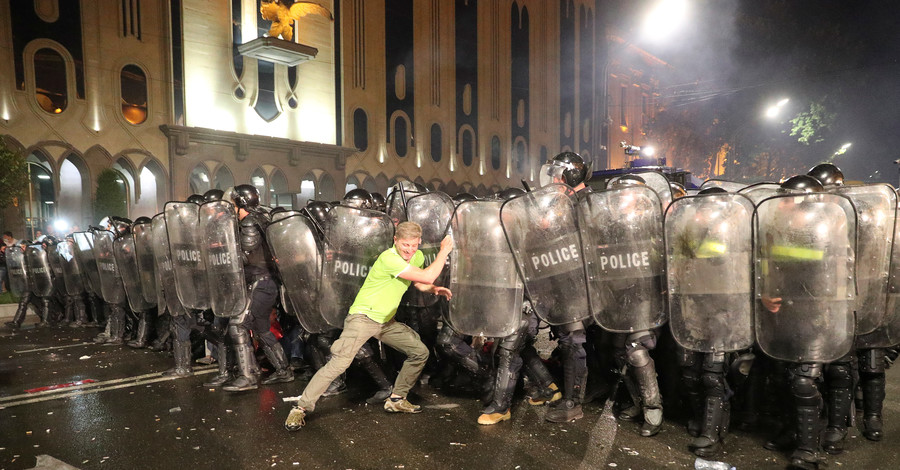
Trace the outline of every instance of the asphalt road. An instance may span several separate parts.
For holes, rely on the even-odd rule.
[[[690,439],[682,424],[668,418],[661,433],[653,438],[640,438],[637,424],[615,422],[608,407],[599,402],[584,405],[585,418],[564,424],[544,422],[545,407],[531,407],[522,398],[515,401],[512,420],[489,427],[476,424],[481,406],[476,397],[450,396],[423,385],[416,388],[410,400],[426,408],[418,415],[387,415],[381,407],[363,404],[368,392],[361,383],[339,396],[322,400],[301,431],[289,434],[281,426],[290,407],[282,398],[300,394],[305,380],[233,395],[201,386],[213,371],[212,366],[197,365],[194,376],[175,380],[157,376],[174,362],[168,354],[88,343],[97,329],[28,328],[15,332],[0,326],[0,469],[34,468],[39,456],[48,456],[77,468],[123,469],[130,468],[200,469],[286,468],[363,469],[581,469],[607,469],[694,468],[695,457],[686,449]],[[851,430],[844,454],[827,458],[830,469],[900,469],[900,372],[888,370],[888,399],[885,405],[885,440],[877,444],[864,439],[857,430]],[[767,430],[750,433],[733,431],[719,459],[740,469],[785,468],[787,456],[762,449]],[[56,389],[45,387],[84,382]]]

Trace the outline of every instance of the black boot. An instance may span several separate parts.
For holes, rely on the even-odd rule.
[[[124,344],[125,324],[125,311],[121,306],[115,305],[111,307],[111,314],[107,320],[112,324],[110,331],[110,336],[107,344],[114,345],[120,345]]]
[[[93,341],[98,344],[105,343],[109,341],[111,337],[112,323],[113,323],[111,318],[108,318],[103,332],[102,332],[95,337]]]
[[[510,408],[522,363],[522,359],[514,352],[501,347],[498,353],[500,357],[495,376],[492,398],[489,404],[482,412],[478,419],[478,423],[484,425],[491,425],[510,418]],[[552,410],[544,417],[550,422],[566,422],[577,417],[569,417],[556,410]],[[557,413],[551,416],[554,411]]]
[[[705,458],[713,455],[720,450],[725,426],[724,425],[727,416],[726,409],[727,405],[722,397],[711,396],[705,398],[705,409],[703,412],[704,419],[702,422],[700,435],[692,441],[689,447],[695,455]]]
[[[796,437],[797,443],[797,447],[790,456],[791,462],[790,467],[793,468],[807,470],[813,470],[817,469],[821,459],[819,452],[819,427],[820,411],[818,407],[810,406],[801,406],[797,408],[797,432]]]
[[[24,294],[19,303],[15,314],[12,320],[5,323],[5,325],[11,328],[16,329],[20,328],[24,320],[27,313],[27,309],[30,299],[30,294]]]
[[[162,376],[171,376],[184,377],[192,375],[191,352],[191,341],[176,341],[173,349],[175,360],[175,367],[162,373]]]
[[[135,339],[126,343],[130,348],[141,349],[147,347],[147,343],[149,335],[149,323],[148,318],[149,312],[141,312],[140,320],[138,324],[137,333]]]
[[[641,396],[642,406],[644,421],[640,433],[644,437],[650,437],[655,435],[661,430],[663,419],[662,401],[658,385],[654,362],[651,358],[648,363],[643,366],[632,368]]]
[[[863,393],[863,410],[864,412],[862,433],[866,439],[873,441],[880,441],[883,436],[883,427],[882,416],[883,402],[885,398],[885,375],[882,371],[881,373],[865,373],[862,382],[861,386]]]
[[[258,388],[258,381],[259,371],[249,334],[245,329],[235,326],[229,326],[229,330],[237,329],[239,331],[231,331],[230,335],[234,343],[234,349],[239,372],[240,375],[233,380],[225,384],[222,389],[229,392],[235,392],[253,390]]]
[[[216,343],[216,356],[218,368],[218,374],[209,381],[202,384],[205,387],[219,387],[233,379],[231,371],[231,364],[229,362],[229,358],[228,349],[226,349],[225,340]]]
[[[376,404],[383,403],[392,394],[392,385],[381,367],[370,356],[356,361],[359,366],[364,369],[376,384],[378,391],[371,397],[365,401],[369,404]]]
[[[828,454],[837,455],[843,452],[843,448],[844,440],[847,434],[848,421],[850,416],[851,400],[851,390],[847,388],[832,388],[828,395],[829,402],[828,411],[828,425],[822,437],[822,447]]]
[[[266,356],[271,364],[276,370],[265,379],[260,382],[264,385],[268,385],[276,383],[283,383],[292,382],[294,379],[293,370],[290,368],[283,349],[279,343],[272,346],[264,346],[264,351]]]
[[[41,301],[41,310],[39,315],[40,321],[37,326],[40,327],[45,327],[50,326],[51,314],[51,302],[49,298],[45,297],[40,299]]]

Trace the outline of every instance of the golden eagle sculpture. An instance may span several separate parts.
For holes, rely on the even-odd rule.
[[[263,2],[260,9],[263,19],[273,21],[268,33],[268,37],[276,37],[280,36],[284,39],[289,41],[293,39],[293,22],[311,14],[317,14],[325,17],[332,21],[334,20],[333,16],[329,10],[316,2],[298,1],[287,7],[285,0],[277,0],[270,2]]]

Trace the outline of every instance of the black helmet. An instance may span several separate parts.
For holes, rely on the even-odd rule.
[[[561,166],[565,168],[562,174],[562,178],[565,184],[569,186],[574,187],[584,182],[587,178],[588,167],[585,163],[583,158],[577,153],[567,151],[557,155],[548,163],[555,166]]]
[[[727,193],[728,191],[721,187],[708,187],[698,192],[698,195],[715,194],[720,194]]]
[[[320,201],[310,200],[305,209],[306,212],[318,222],[321,223],[325,220],[326,215],[333,206],[329,203],[324,201]]]
[[[111,224],[116,238],[119,238],[128,234],[131,232],[132,221],[128,218],[113,216],[111,219]]]
[[[231,194],[232,202],[239,208],[249,211],[258,207],[260,203],[260,197],[258,189],[254,186],[249,184],[242,184],[233,188]]]
[[[134,220],[132,226],[140,224],[147,224],[152,222],[153,221],[149,218],[145,216],[141,216]]]
[[[822,163],[815,166],[808,171],[807,175],[816,178],[823,186],[836,185],[842,185],[844,178],[842,171],[836,166],[830,163]]]
[[[203,198],[205,202],[220,201],[224,198],[224,191],[220,189],[210,189],[203,194]]]
[[[342,200],[342,205],[343,205],[360,209],[373,209],[375,204],[371,195],[367,190],[360,188],[356,188],[346,193]]]
[[[199,205],[205,202],[204,196],[199,194],[193,194],[187,198],[185,202],[193,203]]]
[[[496,195],[497,198],[503,200],[509,200],[527,193],[524,189],[517,187],[512,187],[499,191]]]
[[[421,193],[426,193],[430,191],[423,185],[419,183],[414,183],[414,185],[417,191]]]
[[[683,185],[677,182],[669,182],[669,186],[674,200],[683,197],[687,195],[687,193]]]
[[[43,238],[42,242],[45,246],[50,247],[57,245],[59,242],[57,238],[52,235],[47,235]]]
[[[272,209],[269,213],[270,216],[273,216],[279,213],[288,211],[284,207],[280,206],[277,206],[273,208]]]
[[[477,197],[467,192],[459,192],[452,198],[454,202],[458,204],[464,202],[477,200]]]
[[[796,175],[789,178],[780,184],[782,189],[804,192],[808,193],[824,191],[824,187],[818,179],[808,175]]]
[[[377,192],[370,193],[374,204],[374,209],[382,212],[386,211],[386,199],[381,193]]]
[[[617,178],[610,184],[610,188],[616,188],[628,186],[641,185],[646,185],[646,181],[640,176],[635,174],[626,174]]]

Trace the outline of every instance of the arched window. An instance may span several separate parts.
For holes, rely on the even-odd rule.
[[[27,198],[24,202],[27,233],[30,238],[34,238],[34,230],[44,231],[56,214],[56,202],[52,172],[46,158],[41,152],[31,153],[27,159],[28,170],[30,182],[30,191],[27,191]]]
[[[217,170],[215,174],[214,183],[214,189],[224,190],[234,186],[234,179],[232,174],[230,170],[223,163]]]
[[[347,180],[345,187],[345,194],[350,191],[354,189],[356,189],[360,187],[360,183],[358,179],[355,175],[351,175]]]
[[[431,127],[431,157],[434,162],[440,162],[442,155],[442,130],[439,124],[435,123]]]
[[[284,207],[289,209],[292,207],[291,194],[288,187],[287,180],[284,174],[280,169],[275,169],[272,174],[269,188],[269,192],[271,197],[270,202],[270,207]]]
[[[261,196],[261,203],[267,205],[269,204],[265,174],[261,168],[257,168],[251,175],[250,180],[251,184],[256,187],[258,191]]]
[[[370,176],[366,176],[362,184],[363,189],[367,190],[371,193],[378,192],[378,186],[374,178]]]
[[[317,199],[327,201],[331,201],[336,199],[335,192],[335,186],[334,181],[330,174],[326,173],[323,173],[319,181],[318,188]]]
[[[71,154],[61,162],[59,169],[60,190],[57,210],[59,215],[68,226],[77,225],[85,228],[88,221],[86,217],[90,211],[90,198],[84,198],[84,189],[90,187],[90,178],[88,174],[87,166],[81,158],[76,155]]]
[[[527,163],[527,151],[526,146],[524,140],[519,139],[516,143],[515,149],[516,167],[517,172],[524,173],[526,169]]]
[[[365,151],[368,146],[368,131],[367,114],[363,109],[357,108],[353,114],[353,126],[354,146],[360,151]]]
[[[307,173],[303,178],[300,185],[300,203],[305,206],[309,200],[312,200],[316,198],[316,189],[315,176],[311,173]]]
[[[494,170],[499,170],[501,165],[501,145],[500,140],[498,136],[493,136],[491,140],[491,165]]]
[[[462,161],[465,166],[471,166],[473,162],[475,153],[475,147],[474,134],[471,129],[466,128],[460,131],[462,136],[460,145],[462,156]]]
[[[199,164],[192,170],[189,181],[190,194],[202,194],[211,189],[209,173],[203,164]]]
[[[128,122],[136,125],[145,122],[148,114],[147,101],[147,79],[142,69],[134,65],[126,65],[122,70],[120,76],[122,107],[123,115]]]
[[[35,97],[40,107],[48,113],[57,114],[62,113],[67,107],[67,89],[66,66],[64,59],[57,51],[49,48],[41,48],[34,53]]]

